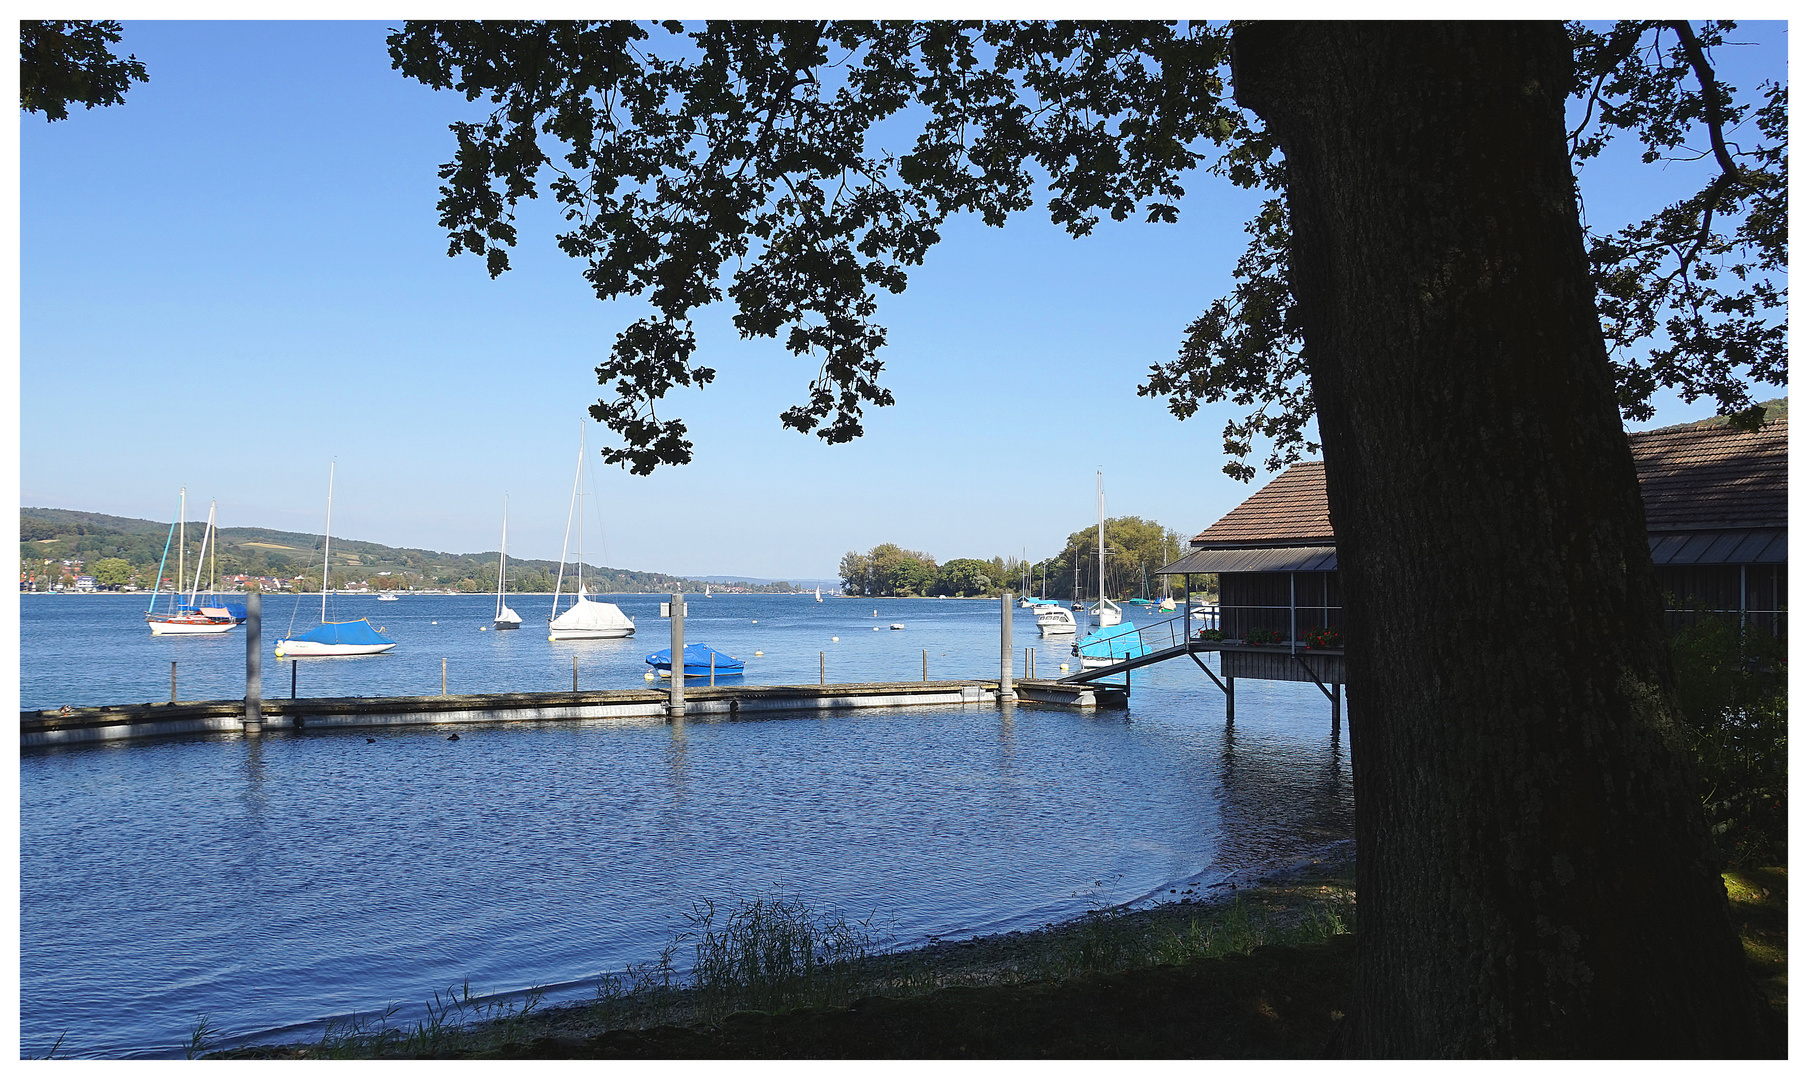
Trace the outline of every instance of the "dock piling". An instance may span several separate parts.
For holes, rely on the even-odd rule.
[[[819,651],[819,685],[826,685],[826,651]]]
[[[442,657],[441,687],[440,696],[445,696],[447,692],[447,658]]]
[[[1004,591],[1001,595],[1000,684],[999,695],[1000,701],[1016,700],[1013,684],[1012,614],[1013,594]]]
[[[578,692],[578,663],[576,655],[572,656],[572,693]]]
[[[246,597],[246,688],[245,692],[244,731],[248,734],[261,733],[261,593],[249,592]]]
[[[178,700],[177,691],[177,662],[172,659],[170,667],[170,703],[174,704]]]
[[[291,700],[294,700],[297,696],[298,668],[298,661],[291,659]]]
[[[922,681],[926,683],[929,681],[928,672],[928,666],[927,649],[922,649]]]
[[[684,612],[684,593],[675,591],[670,598],[671,626],[671,678],[669,715],[680,719],[685,713],[684,678],[684,630],[683,626]]]

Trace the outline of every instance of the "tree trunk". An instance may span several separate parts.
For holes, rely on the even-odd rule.
[[[1336,1050],[1362,1056],[1738,1056],[1779,1051],[1733,930],[1681,735],[1639,491],[1593,302],[1563,128],[1570,51],[1558,24],[1260,24],[1236,32],[1236,94],[1278,137],[1287,157],[1294,294],[1305,331],[1345,601],[1360,900],[1356,994]]]

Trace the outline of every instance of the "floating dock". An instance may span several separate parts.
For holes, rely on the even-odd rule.
[[[617,718],[667,718],[670,696],[666,689],[387,697],[264,699],[260,707],[262,728],[294,730],[601,720]],[[997,706],[1000,697],[998,681],[891,682],[778,686],[707,686],[686,681],[685,719],[721,720],[744,714],[938,706]],[[247,708],[242,700],[155,703],[27,711],[21,713],[21,747],[41,747],[209,733],[243,732]],[[1013,681],[1015,703],[1083,708],[1124,707],[1128,696],[1118,689],[1038,680]]]

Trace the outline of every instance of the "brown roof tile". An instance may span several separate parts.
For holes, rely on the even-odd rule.
[[[1192,540],[1193,547],[1272,547],[1334,542],[1324,487],[1323,462],[1307,462],[1292,466]]]
[[[1778,528],[1787,526],[1787,416],[1767,422],[1758,432],[1741,432],[1726,426],[1675,428],[1628,435],[1645,501],[1648,529],[1655,533],[1721,529]],[[1191,540],[1194,548],[1278,547],[1335,543],[1329,520],[1322,461],[1294,465]]]
[[[1787,417],[1766,422],[1757,432],[1741,432],[1726,426],[1636,433],[1629,436],[1645,502],[1648,530],[1658,532],[1716,529],[1782,527],[1787,525]]]

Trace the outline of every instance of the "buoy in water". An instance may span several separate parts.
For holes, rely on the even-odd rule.
[[[763,651],[756,651],[754,655],[757,657],[763,657]]]
[[[1069,664],[1064,663],[1059,666],[1060,671],[1065,671],[1069,670]]]
[[[651,671],[644,673],[643,678],[648,681],[653,681],[655,678],[655,674]]]
[[[832,636],[831,641],[834,642],[839,642],[839,636]]]

